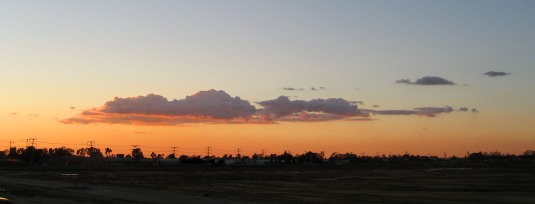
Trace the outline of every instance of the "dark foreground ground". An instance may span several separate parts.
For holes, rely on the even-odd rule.
[[[83,203],[233,203],[237,202],[244,203],[535,203],[535,165],[497,166],[474,165],[470,166],[439,166],[429,167],[371,166],[327,165],[325,166],[278,166],[256,167],[216,167],[138,168],[128,167],[69,169],[32,168],[8,169],[0,170],[0,197],[5,197],[16,203]],[[77,188],[73,188],[72,178],[60,174],[75,173],[79,174]]]

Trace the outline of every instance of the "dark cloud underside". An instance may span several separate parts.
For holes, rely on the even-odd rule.
[[[444,107],[423,107],[410,110],[381,110],[359,109],[357,105],[362,101],[350,101],[340,98],[304,100],[291,100],[286,96],[281,96],[275,99],[258,102],[263,108],[258,109],[249,102],[238,97],[233,97],[223,91],[209,90],[200,92],[179,100],[169,100],[162,96],[154,94],[142,96],[123,98],[116,97],[114,100],[106,102],[102,107],[85,110],[75,117],[63,120],[62,123],[71,124],[75,123],[80,124],[100,123],[115,124],[146,125],[160,125],[171,126],[189,123],[205,123],[209,124],[216,123],[234,124],[253,123],[270,124],[280,122],[313,122],[342,120],[347,121],[371,121],[370,114],[379,115],[416,115],[434,117],[440,114],[452,112],[454,109],[448,106]],[[467,111],[467,108],[460,108],[459,111]],[[478,111],[472,108],[472,112]]]
[[[486,75],[490,77],[494,77],[505,76],[512,74],[510,73],[503,72],[497,71],[489,71],[483,74]]]
[[[412,82],[408,79],[404,79],[398,80],[395,82],[398,83],[413,85],[431,86],[436,85],[455,85],[455,83],[451,81],[440,77],[434,76],[426,76],[421,78],[416,80],[417,81]]]

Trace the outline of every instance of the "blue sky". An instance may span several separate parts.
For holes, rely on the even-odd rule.
[[[535,2],[531,1],[74,1],[4,1],[0,7],[0,71],[0,82],[6,97],[0,105],[6,114],[13,112],[37,113],[53,118],[65,118],[76,114],[67,107],[73,106],[82,109],[98,107],[116,97],[131,97],[153,93],[172,99],[181,99],[200,90],[217,89],[253,102],[274,99],[281,95],[291,96],[295,99],[340,98],[364,102],[363,108],[379,105],[385,109],[410,109],[418,107],[465,107],[478,108],[480,117],[488,117],[488,121],[473,122],[482,130],[500,121],[518,128],[525,136],[534,130],[516,121],[533,121],[535,97],[533,89],[535,41]],[[437,76],[456,82],[456,86],[415,86],[395,83],[401,79],[416,80],[425,76]],[[491,78],[482,74],[490,70],[513,73],[507,76]],[[285,91],[283,87],[302,88],[305,91]],[[324,90],[310,91],[310,87],[324,87]]]

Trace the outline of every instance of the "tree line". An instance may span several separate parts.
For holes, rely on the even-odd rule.
[[[177,155],[173,153],[167,155],[151,152],[150,156],[146,157],[143,153],[142,149],[138,147],[133,148],[130,154],[125,155],[121,154],[112,154],[113,150],[107,147],[102,151],[100,148],[92,147],[82,148],[75,150],[64,146],[53,148],[46,148],[38,149],[32,146],[24,148],[11,148],[4,151],[0,151],[0,158],[3,164],[11,165],[101,165],[118,163],[138,165],[138,164],[163,165],[167,164],[171,161],[177,161],[173,164],[199,164],[222,165],[273,164],[319,164],[324,163],[345,164],[385,164],[412,165],[433,164],[456,163],[460,164],[465,163],[487,163],[496,164],[519,163],[535,163],[535,152],[530,150],[525,151],[522,155],[506,154],[497,151],[493,152],[476,152],[468,153],[463,157],[447,157],[413,155],[409,153],[401,155],[377,155],[373,156],[359,155],[351,153],[339,153],[335,152],[328,156],[323,152],[318,152],[308,151],[301,154],[292,154],[287,151],[280,154],[263,154],[255,153],[251,155],[235,154],[237,155],[226,154],[222,156],[207,155],[203,156],[199,155]]]

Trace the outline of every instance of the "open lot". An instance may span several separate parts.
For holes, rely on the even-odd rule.
[[[169,168],[153,167],[100,167],[69,169],[32,168],[4,169],[0,178],[0,197],[6,197],[14,201],[27,199],[35,203],[46,203],[58,198],[67,201],[126,203],[134,202],[145,203],[188,203],[194,201],[200,203],[220,203],[224,202],[261,203],[265,202],[282,203],[535,203],[535,165],[511,166],[497,166],[427,167],[381,166],[324,165],[322,166],[257,166],[214,167],[186,166]],[[73,173],[79,174],[77,188],[73,188],[72,178],[60,175]]]

